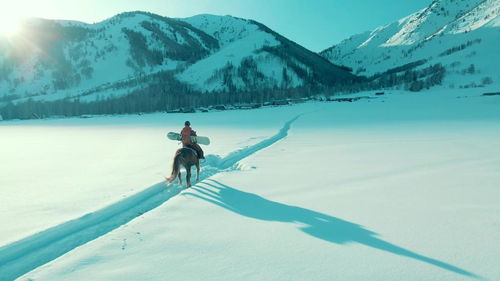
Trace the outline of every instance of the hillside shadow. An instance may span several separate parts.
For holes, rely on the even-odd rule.
[[[414,259],[459,274],[473,278],[479,278],[478,276],[468,271],[452,265],[414,252],[403,248],[378,238],[376,233],[367,229],[360,225],[324,214],[300,207],[292,206],[268,200],[258,195],[241,191],[223,184],[214,180],[207,180],[203,183],[211,188],[204,187],[198,184],[192,188],[199,193],[187,192],[183,194],[198,198],[217,205],[240,215],[260,220],[293,223],[304,225],[298,227],[302,232],[313,237],[336,244],[358,243],[370,247],[390,253]]]

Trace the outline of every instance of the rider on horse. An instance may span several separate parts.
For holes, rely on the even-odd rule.
[[[190,125],[191,125],[189,121],[185,121],[185,126],[180,133],[182,137],[182,141],[183,147],[186,147],[191,148],[197,152],[199,160],[200,159],[205,159],[203,150],[202,149],[197,143],[193,143],[191,140],[191,136],[196,136],[196,132],[195,131],[191,129]]]

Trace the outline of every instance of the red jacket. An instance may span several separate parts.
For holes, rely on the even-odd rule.
[[[182,142],[184,146],[193,144],[192,143],[191,140],[191,136],[196,136],[196,132],[193,130],[192,130],[190,126],[186,126],[182,129],[181,134],[182,138]]]

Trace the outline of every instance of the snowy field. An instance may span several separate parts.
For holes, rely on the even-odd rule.
[[[229,280],[340,280],[345,281],[430,280],[500,280],[500,96],[481,97],[482,90],[469,90],[414,93],[392,91],[375,99],[363,99],[353,103],[313,102],[299,105],[252,110],[186,114],[155,114],[68,119],[0,122],[0,281],[113,280]],[[207,159],[202,168],[201,181],[188,190],[177,185],[165,186],[162,180],[169,175],[173,155],[179,144],[164,137],[168,131],[179,131],[185,120],[190,120],[194,130],[211,138],[213,144],[204,147]]]

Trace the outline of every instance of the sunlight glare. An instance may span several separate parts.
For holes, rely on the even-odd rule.
[[[0,36],[12,36],[19,32],[21,28],[21,19],[11,15],[4,14],[0,14]]]

